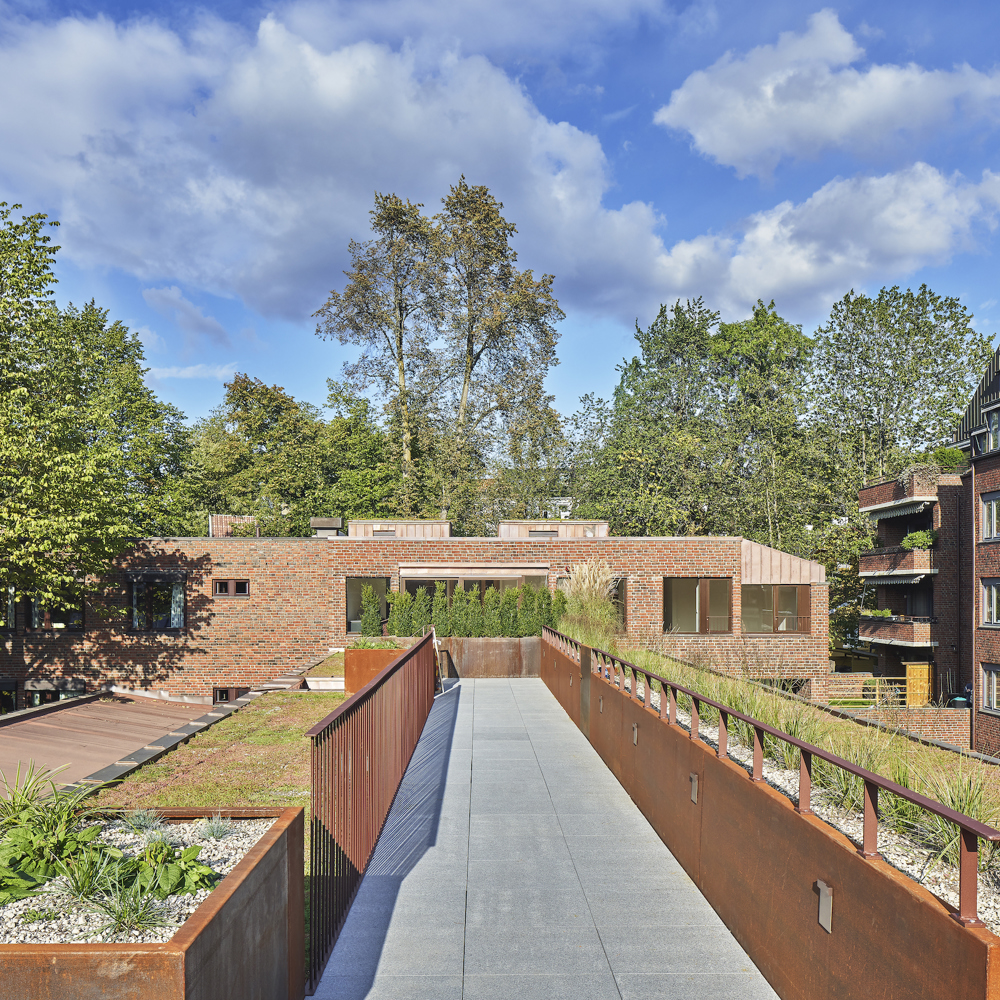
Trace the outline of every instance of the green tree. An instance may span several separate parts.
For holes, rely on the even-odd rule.
[[[518,609],[520,597],[520,588],[512,587],[503,590],[500,603],[500,628],[499,635],[509,637],[516,637],[518,633]]]
[[[561,588],[557,588],[552,599],[552,609],[551,614],[552,628],[559,629],[561,620],[567,613],[567,600],[565,592]]]
[[[469,637],[481,637],[485,635],[485,622],[483,605],[480,599],[478,590],[469,592],[467,600],[467,626]]]
[[[501,594],[494,586],[490,585],[485,592],[483,600],[483,613],[484,619],[482,635],[490,637],[495,637],[503,635],[503,630],[501,614]]]
[[[361,395],[373,387],[390,404],[399,424],[403,478],[408,482],[413,475],[414,392],[419,396],[429,370],[436,366],[430,335],[439,314],[443,254],[440,233],[421,212],[422,205],[405,202],[394,194],[376,194],[370,225],[376,238],[365,243],[350,242],[351,269],[345,272],[348,281],[343,292],[331,291],[326,303],[316,312],[318,336],[362,347],[357,359],[343,366],[346,385]]]
[[[0,203],[0,580],[22,596],[32,595],[55,607],[75,600],[82,580],[106,576],[115,556],[131,547],[135,536],[155,532],[168,520],[172,498],[162,487],[177,470],[185,446],[179,411],[158,401],[145,384],[141,343],[120,323],[108,323],[108,314],[92,302],[82,309],[57,310],[53,297],[55,247],[51,246],[44,214],[14,218],[19,207]]]
[[[537,612],[539,624],[539,634],[542,627],[554,628],[555,624],[553,618],[553,602],[552,593],[547,586],[543,586],[539,592],[537,600]]]
[[[814,406],[817,420],[829,426],[835,434],[838,479],[847,497],[854,497],[858,488],[899,471],[915,456],[948,442],[954,428],[992,355],[989,339],[972,328],[972,316],[957,298],[937,296],[924,284],[916,291],[883,287],[874,298],[851,291],[834,305],[828,322],[817,330],[816,362],[814,372]]]
[[[411,619],[413,636],[422,636],[427,628],[431,623],[431,601],[426,587],[418,587],[414,598]]]
[[[362,589],[361,626],[361,635],[367,637],[382,636],[382,625],[380,603],[372,585],[364,585]]]
[[[526,584],[521,590],[521,597],[517,621],[517,634],[524,637],[540,634],[540,628],[537,616],[537,593],[534,587]]]
[[[438,638],[443,638],[451,635],[451,619],[449,603],[447,593],[447,584],[443,581],[437,581],[435,585],[435,591],[432,604],[432,623]]]
[[[458,637],[467,637],[469,633],[467,617],[468,604],[466,590],[460,585],[456,585],[452,595],[451,610],[451,635]]]

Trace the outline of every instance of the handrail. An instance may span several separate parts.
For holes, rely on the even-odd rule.
[[[811,814],[812,762],[815,757],[863,779],[864,785],[863,832],[860,855],[868,859],[877,858],[878,812],[878,791],[882,790],[906,800],[959,827],[961,832],[959,862],[959,910],[953,917],[965,926],[982,926],[977,913],[978,839],[1000,842],[1000,831],[821,748],[792,736],[761,721],[603,650],[591,649],[591,670],[619,689],[621,694],[637,701],[638,676],[645,677],[646,691],[641,702],[653,712],[650,694],[653,679],[668,691],[666,711],[662,694],[658,714],[669,725],[676,726],[677,696],[683,694],[691,699],[692,707],[689,738],[699,739],[699,716],[702,706],[707,705],[719,711],[719,734],[716,757],[727,759],[730,721],[736,719],[749,725],[754,731],[751,781],[763,782],[763,745],[765,733],[800,750],[799,801],[795,808],[801,814]],[[550,633],[563,641],[569,638],[544,627],[542,636],[551,643]],[[626,672],[633,674],[631,688],[625,688]]]

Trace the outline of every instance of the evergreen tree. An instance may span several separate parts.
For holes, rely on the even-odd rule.
[[[525,585],[522,589],[520,606],[518,612],[518,636],[525,637],[540,634],[536,611],[537,605],[537,593],[534,587]]]
[[[503,591],[500,604],[500,635],[508,637],[514,637],[518,635],[518,606],[520,594],[520,588],[512,587]]]
[[[484,609],[479,594],[478,590],[472,592],[468,595],[467,614],[467,623],[469,636],[474,637],[482,637],[485,633]]]
[[[486,589],[483,602],[483,614],[484,622],[482,636],[495,637],[503,635],[503,630],[501,616],[501,596],[499,591],[492,585]]]
[[[397,615],[397,627],[399,631],[393,634],[402,637],[408,637],[413,635],[412,615],[413,607],[413,599],[411,594],[402,589],[397,596],[395,608]]]
[[[554,628],[552,617],[552,594],[548,587],[544,585],[538,593],[537,608],[537,613],[539,625],[539,634],[542,627]]]
[[[567,600],[565,592],[562,588],[557,588],[552,597],[551,618],[552,623],[551,627],[558,630],[560,625],[560,621],[567,614]]]
[[[362,593],[361,636],[382,636],[382,627],[380,609],[380,603],[371,585],[364,585]]]
[[[451,635],[458,637],[467,637],[469,634],[467,618],[467,609],[468,605],[467,594],[462,586],[457,585],[452,595],[451,614]]]
[[[387,635],[392,636],[399,636],[403,634],[399,630],[399,617],[397,607],[397,602],[400,595],[396,592],[388,591],[386,595],[386,600],[388,608],[388,616],[386,626]]]
[[[436,581],[435,590],[432,605],[432,621],[438,638],[444,638],[451,635],[451,617],[447,594],[447,584],[443,581]]]
[[[422,636],[427,628],[431,623],[431,600],[426,587],[419,587],[414,598],[411,616],[411,628],[413,636]]]

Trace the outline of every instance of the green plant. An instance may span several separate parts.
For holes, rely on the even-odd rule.
[[[567,598],[564,590],[560,587],[558,587],[552,597],[552,605],[551,618],[553,623],[552,627],[558,630],[562,631],[561,621],[567,613]]]
[[[422,636],[431,622],[431,601],[426,587],[419,587],[414,598],[411,616],[411,631],[413,636]]]
[[[133,881],[140,867],[136,859],[122,857],[120,852],[113,853],[96,849],[86,849],[71,858],[58,862],[55,866],[59,874],[48,883],[45,890],[82,902],[89,900],[100,894],[110,892],[116,885]]]
[[[432,606],[432,621],[438,638],[443,638],[451,635],[451,617],[447,594],[447,584],[443,581],[436,581],[435,590]]]
[[[359,639],[356,640],[351,648],[356,649],[394,649],[399,648],[398,644],[395,639],[389,638],[370,638],[362,635]]]
[[[525,585],[521,590],[521,602],[518,610],[517,631],[518,636],[525,637],[540,634],[537,618],[537,596],[536,591],[531,585]]]
[[[903,539],[901,543],[902,547],[909,550],[918,549],[929,549],[935,544],[938,538],[938,532],[929,530],[920,530],[908,533]]]
[[[197,844],[185,848],[178,853],[172,845],[162,842],[147,845],[139,857],[140,868],[136,878],[136,883],[162,900],[173,894],[183,895],[195,893],[201,889],[213,887],[220,877],[208,866],[196,860],[202,848]]]
[[[221,813],[217,812],[211,816],[201,821],[198,827],[198,831],[200,836],[212,839],[222,839],[233,831],[233,824],[231,820],[222,817]]]
[[[480,637],[485,635],[485,619],[483,605],[480,599],[478,591],[473,591],[468,595],[467,614],[468,634],[473,637]]]
[[[518,619],[519,588],[511,587],[502,591],[499,611],[500,621],[500,636],[513,637],[517,635]]]
[[[501,609],[501,596],[499,591],[491,584],[486,590],[483,599],[483,617],[484,621],[482,635],[492,637],[502,636]]]
[[[883,608],[881,609],[869,609],[862,612],[863,615],[870,617],[889,617],[893,616],[893,612],[889,609]]]
[[[0,769],[0,781],[3,785],[4,793],[0,798],[0,830],[19,825],[24,817],[43,796],[46,790],[56,790],[52,778],[66,767],[53,771],[29,761],[23,777],[21,771],[21,763],[18,762],[15,776],[13,782],[9,781],[4,772]]]
[[[58,911],[51,909],[42,910],[38,909],[29,909],[22,912],[21,919],[23,923],[29,923],[45,921],[51,921],[57,919],[60,915]]]
[[[362,589],[362,596],[361,635],[366,636],[382,636],[382,625],[379,599],[376,595],[372,585],[364,585]]]
[[[136,809],[128,812],[122,817],[124,821],[134,833],[141,835],[150,830],[160,830],[164,828],[163,820],[159,813],[151,809]]]
[[[99,934],[104,941],[120,941],[137,931],[173,926],[156,894],[145,889],[137,880],[129,884],[117,884],[107,894],[96,896],[86,904],[86,911],[107,919],[92,932],[95,936]]]
[[[540,635],[542,627],[546,627],[555,628],[555,623],[553,617],[553,597],[552,593],[547,586],[543,586],[539,591],[537,598],[538,632]]]
[[[466,592],[462,586],[456,585],[452,596],[450,626],[450,635],[458,637],[465,637],[469,635],[467,616],[468,601]]]

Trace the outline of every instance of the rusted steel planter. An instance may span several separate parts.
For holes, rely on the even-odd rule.
[[[540,656],[541,640],[538,636],[522,637],[485,637],[471,638],[451,637],[438,640],[442,652],[447,653],[448,669],[449,674],[470,678],[508,677],[540,677]]]
[[[125,944],[93,943],[0,945],[0,997],[4,1000],[298,1000],[304,996],[304,923],[303,808],[214,810],[158,809],[165,820],[185,821],[220,813],[226,817],[241,819],[278,818],[271,828],[165,944]]]
[[[345,649],[345,685],[344,690],[348,697],[358,692],[377,676],[388,665],[406,653],[405,649],[349,649]]]

